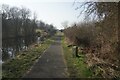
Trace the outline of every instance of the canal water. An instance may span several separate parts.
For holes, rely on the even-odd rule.
[[[0,60],[1,64],[2,63],[5,61],[9,60],[10,59],[14,59],[16,55],[19,51],[27,50],[29,45],[33,43],[35,43],[40,44],[41,40],[41,38],[40,37],[36,37],[34,41],[33,41],[30,39],[29,38],[26,42],[24,38],[20,38],[16,40],[14,39],[12,39],[2,40],[2,50],[0,47],[0,49],[2,53],[2,60]]]

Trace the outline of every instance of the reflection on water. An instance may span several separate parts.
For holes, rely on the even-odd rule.
[[[20,38],[16,40],[17,39],[10,39],[4,40],[3,39],[2,44],[3,42],[1,51],[2,53],[2,60],[0,60],[2,62],[3,60],[3,62],[10,59],[14,59],[16,55],[19,51],[24,51],[28,50],[28,46],[32,43],[34,42],[39,43],[40,43],[40,37],[36,37],[35,40],[29,38],[25,39],[26,38]]]
[[[1,59],[0,61],[0,64],[4,63]]]
[[[3,48],[2,51],[2,60],[5,61],[9,59],[14,59],[15,57],[15,53],[17,52],[16,49],[12,48],[14,47],[9,47],[7,48]]]
[[[1,55],[2,55],[2,49],[0,47],[0,64],[2,64],[3,63]]]
[[[15,55],[14,54],[15,50],[14,52],[13,48],[8,48],[8,53],[10,60],[12,57],[13,59]]]

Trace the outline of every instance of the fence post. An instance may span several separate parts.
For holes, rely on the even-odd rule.
[[[78,46],[73,46],[73,50],[72,48],[73,52],[73,57],[78,57]]]
[[[78,46],[76,46],[76,57],[79,57],[78,52]]]

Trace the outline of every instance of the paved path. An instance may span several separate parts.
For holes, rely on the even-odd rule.
[[[67,78],[68,76],[67,69],[64,58],[63,57],[63,53],[60,40],[60,37],[55,37],[55,41],[45,52],[38,61],[33,67],[30,72],[26,75],[25,76],[24,78]]]

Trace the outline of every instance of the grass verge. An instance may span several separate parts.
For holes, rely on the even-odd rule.
[[[31,67],[40,56],[43,52],[45,50],[46,50],[53,41],[51,39],[47,39],[47,40],[42,43],[43,44],[36,46],[38,47],[34,47],[26,51],[24,51],[20,53],[18,53],[20,54],[16,56],[15,59],[12,59],[5,63],[3,63],[2,68],[3,66],[2,71],[2,77],[5,78],[21,78]]]
[[[72,55],[72,48],[67,47],[67,43],[65,41],[64,36],[62,39],[62,43],[64,54],[64,56],[66,60],[69,74],[70,79],[71,78],[87,78],[85,77],[90,78],[92,75],[92,71],[91,71],[87,68],[87,64],[85,64],[85,55],[84,54],[80,54],[80,57],[78,58],[74,58]]]

